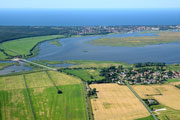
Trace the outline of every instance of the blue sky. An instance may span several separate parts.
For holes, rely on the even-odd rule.
[[[180,0],[0,0],[0,8],[180,8]]]

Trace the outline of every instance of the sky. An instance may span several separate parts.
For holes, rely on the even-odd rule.
[[[180,0],[0,0],[0,8],[180,8]]]

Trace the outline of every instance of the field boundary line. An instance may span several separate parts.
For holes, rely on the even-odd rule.
[[[83,95],[85,100],[85,104],[86,110],[87,119],[90,120],[89,112],[87,103],[87,99],[86,96],[87,98],[85,85],[86,83],[85,82],[81,80],[81,82],[83,89]]]
[[[58,88],[56,84],[48,72],[49,71],[45,71],[49,79],[50,79],[54,86],[57,90],[58,94],[62,93],[62,91]]]
[[[159,120],[150,109],[148,106],[141,98],[129,84],[127,81],[124,81],[125,84],[132,92],[140,101],[145,107],[152,116],[153,116],[154,120]]]
[[[32,102],[32,100],[29,89],[27,83],[25,75],[23,75],[24,79],[27,92],[28,95],[31,108],[33,114],[34,120],[37,120],[36,116]]]

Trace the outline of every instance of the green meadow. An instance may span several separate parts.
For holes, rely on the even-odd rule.
[[[8,55],[13,56],[22,55],[26,56],[31,54],[33,49],[35,49],[38,44],[38,43],[49,40],[60,38],[65,37],[62,35],[50,35],[48,36],[33,37],[18,39],[9,41],[5,42],[4,42],[0,45],[1,49],[5,49],[4,50]]]
[[[85,105],[85,100],[83,87],[80,79],[67,75],[63,73],[51,71],[43,72],[39,72],[24,74],[28,86],[29,94],[27,91],[23,75],[19,75],[9,76],[0,77],[0,120],[25,120],[23,119],[29,120],[33,120],[34,118],[32,110],[33,109],[37,120],[50,120],[48,119],[55,120],[59,119],[62,120],[87,120],[87,113]],[[58,95],[57,91],[49,77],[50,76],[55,83],[58,88],[64,93]],[[31,107],[30,100],[32,100],[32,105]],[[30,95],[30,99],[28,95]]]
[[[100,76],[100,70],[90,69],[80,69],[78,70],[64,70],[64,72],[67,72],[65,73],[70,74],[78,77],[87,82],[90,81],[98,81],[104,79],[104,77]]]

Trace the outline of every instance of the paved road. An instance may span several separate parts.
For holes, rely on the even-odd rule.
[[[143,104],[149,112],[151,114],[155,120],[159,120],[150,109],[148,106],[141,98],[134,90],[128,83],[126,80],[125,83],[127,86],[133,93]]]
[[[43,65],[36,63],[23,59],[20,59],[19,57],[19,61],[21,61],[35,65],[40,67],[45,68],[49,70],[57,71],[57,69],[53,68]]]

